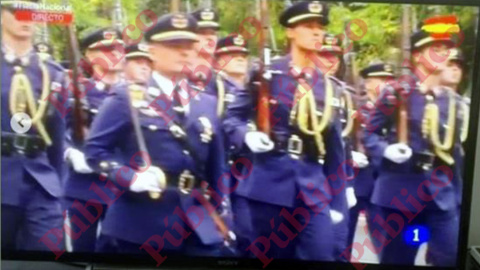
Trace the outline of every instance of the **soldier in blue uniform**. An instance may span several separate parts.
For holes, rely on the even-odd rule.
[[[225,111],[225,106],[231,98],[233,93],[238,86],[231,79],[227,79],[220,72],[225,66],[226,63],[220,64],[217,57],[216,48],[218,40],[218,31],[220,27],[218,20],[218,13],[212,9],[208,8],[203,8],[196,11],[191,14],[198,22],[197,34],[200,41],[195,44],[197,55],[191,67],[192,73],[190,77],[191,82],[195,84],[205,92],[218,98],[217,109],[217,115],[223,118]],[[237,41],[243,38],[241,36],[235,35]],[[228,43],[234,39],[227,39]]]
[[[263,260],[270,258],[295,258],[309,260],[334,260],[334,250],[332,220],[340,220],[344,218],[342,214],[334,209],[342,209],[346,203],[344,175],[337,175],[337,171],[343,171],[345,152],[341,134],[341,124],[338,117],[340,90],[335,88],[331,79],[323,76],[312,60],[307,55],[316,51],[316,43],[322,41],[324,32],[323,27],[328,24],[328,9],[325,4],[317,1],[299,2],[286,9],[280,17],[280,23],[284,26],[291,45],[290,54],[272,62],[269,69],[263,75],[268,80],[271,111],[271,134],[249,129],[247,125],[252,110],[257,102],[254,88],[238,92],[233,103],[228,108],[224,127],[232,148],[251,152],[252,162],[251,174],[238,184],[237,195],[245,197],[248,203],[249,219],[253,231],[250,237],[252,243],[247,250]],[[270,241],[269,248],[258,244]],[[288,218],[288,214],[294,215],[295,220]],[[287,238],[289,239],[282,243],[278,240]]]
[[[438,60],[446,57],[448,50],[454,44],[449,36],[434,37],[422,29],[412,35],[411,41],[413,69],[411,74],[402,77],[402,83],[393,84],[382,91],[369,120],[364,138],[364,143],[372,164],[379,169],[372,196],[371,202],[379,207],[378,212],[374,219],[375,227],[383,234],[381,264],[394,264],[413,265],[420,244],[428,240],[427,262],[435,266],[454,266],[457,259],[457,247],[459,224],[455,221],[457,205],[455,188],[452,180],[455,163],[451,153],[458,133],[458,125],[455,118],[457,104],[455,94],[438,84],[440,75],[446,65],[445,61]],[[435,60],[433,52],[438,56]]]
[[[331,77],[337,88],[341,90],[341,95],[340,104],[341,108],[339,117],[342,124],[342,135],[345,145],[345,155],[347,160],[353,160],[352,166],[347,166],[346,171],[351,179],[348,182],[345,192],[347,203],[343,209],[335,209],[343,214],[345,218],[334,225],[335,239],[335,259],[342,261],[347,261],[347,258],[341,255],[348,246],[349,225],[350,219],[349,210],[356,205],[357,201],[354,192],[354,183],[356,182],[355,171],[355,167],[363,168],[368,165],[368,159],[363,153],[356,151],[353,146],[352,133],[354,128],[352,115],[354,110],[354,100],[356,96],[355,90],[345,82],[340,79],[346,71],[343,59],[343,50],[339,43],[338,38],[332,34],[325,34],[322,44],[318,51],[319,60],[321,63],[317,62],[321,69],[326,75]]]
[[[370,200],[376,176],[376,171],[374,167],[367,162],[361,165],[355,178],[353,187],[356,204],[350,210],[349,230],[348,241],[348,246],[352,245],[357,225],[358,218],[361,211],[363,211],[365,215],[369,232],[372,234],[372,229],[373,219],[375,215],[374,207],[370,202]],[[354,135],[361,137],[364,131],[363,130],[368,122],[370,112],[373,108],[380,91],[384,88],[387,81],[394,79],[393,68],[392,66],[383,62],[374,62],[360,71],[360,75],[364,80],[366,100],[362,102],[360,100],[357,104],[357,112],[362,115],[355,119],[360,122],[359,130],[354,131],[360,134]],[[360,152],[365,152],[363,145],[352,145]],[[375,238],[371,237],[374,242]]]
[[[71,164],[69,174],[65,186],[65,205],[71,225],[73,231],[80,235],[71,237],[73,252],[93,252],[95,248],[98,227],[107,210],[107,204],[92,189],[92,184],[101,187],[105,186],[98,174],[91,169],[86,162],[84,154],[84,146],[83,142],[74,141],[74,133],[73,123],[79,119],[71,119],[66,138],[68,146],[64,155],[66,160]],[[91,73],[92,77],[88,79],[81,79],[85,92],[79,98],[82,102],[84,131],[88,134],[88,129],[96,116],[102,103],[111,91],[112,85],[120,81],[119,71],[124,67],[121,59],[115,66],[110,60],[108,54],[114,55],[123,54],[123,43],[120,32],[105,28],[87,34],[81,41],[81,47],[85,51],[86,61],[92,65],[87,68],[87,73]],[[80,211],[90,199],[95,199],[94,203],[87,208],[93,216],[101,216],[92,222]],[[82,221],[76,224],[73,219]],[[88,226],[85,231],[81,226]],[[112,194],[107,189],[107,194]]]
[[[219,119],[216,115],[216,98],[188,84],[182,71],[185,65],[189,65],[195,53],[194,44],[197,40],[195,18],[182,13],[164,15],[145,35],[153,61],[154,71],[147,85],[131,84],[118,85],[114,90],[113,95],[106,100],[94,122],[86,144],[87,159],[93,168],[100,172],[121,191],[109,209],[103,222],[98,252],[136,253],[161,249],[160,253],[178,252],[201,256],[221,256],[222,243],[228,239],[228,234],[218,218],[221,214],[221,203],[226,193],[221,184],[228,186],[228,181],[221,178],[225,170],[223,138]],[[211,197],[213,212],[202,206],[206,197]],[[117,150],[124,161],[119,163],[114,159]]]
[[[151,57],[148,51],[148,45],[141,43],[137,44],[131,45],[126,48],[126,52],[125,59],[126,57],[125,70],[125,78],[128,82],[135,83],[146,84],[151,75],[153,59]]]
[[[61,180],[63,171],[63,138],[65,130],[65,115],[68,108],[65,78],[63,68],[51,60],[43,60],[34,52],[33,39],[35,24],[29,21],[20,21],[15,18],[16,4],[21,2],[11,1],[7,3],[2,1],[1,8],[2,46],[1,76],[2,105],[2,250],[36,250],[49,251],[47,232],[53,229],[62,229],[63,225],[61,202],[62,188]],[[22,2],[25,9],[29,5],[33,8],[35,4],[30,2]],[[53,250],[60,251],[63,245],[61,244]],[[13,117],[22,113],[24,117]]]
[[[456,185],[457,195],[458,215],[460,216],[461,205],[462,201],[463,178],[464,172],[464,158],[465,154],[463,145],[466,141],[468,132],[469,110],[469,105],[468,98],[463,97],[460,93],[459,87],[462,80],[465,60],[463,54],[459,48],[452,48],[447,59],[447,65],[441,77],[441,84],[449,88],[457,93],[457,98],[460,105],[457,116],[460,124],[461,122],[460,133],[460,143],[455,144],[455,177],[454,184]]]
[[[249,52],[245,39],[240,35],[230,35],[218,40],[215,52],[215,57],[218,62],[226,63],[221,71],[217,75],[221,80],[221,85],[225,86],[226,92],[224,97],[218,96],[218,102],[224,104],[219,112],[227,110],[229,105],[234,102],[237,91],[245,91],[248,65],[248,58]],[[251,225],[248,221],[249,214],[246,199],[240,196],[236,196],[236,191],[233,191],[230,197],[234,225],[237,244],[237,255],[243,257],[251,255],[246,249],[250,243],[248,236],[251,234]],[[230,180],[232,188],[240,181],[245,181],[242,176],[237,174],[243,171],[244,167],[250,165],[248,153],[244,152],[237,152],[232,149],[228,154],[228,163],[227,170],[230,174]],[[228,142],[226,146],[228,149]]]

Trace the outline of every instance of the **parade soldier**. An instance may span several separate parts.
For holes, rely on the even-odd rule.
[[[67,210],[69,219],[78,219],[84,224],[89,224],[88,229],[83,230],[80,225],[70,221],[73,232],[82,232],[79,237],[71,237],[73,252],[94,252],[99,224],[104,217],[107,210],[107,204],[90,188],[94,184],[101,188],[105,186],[97,173],[92,170],[86,162],[84,154],[84,142],[75,142],[73,124],[79,119],[74,119],[73,110],[69,117],[68,130],[66,137],[68,146],[65,151],[65,159],[72,165],[65,186],[65,197],[64,206]],[[79,78],[84,92],[78,95],[82,105],[82,131],[87,135],[89,128],[106,97],[110,94],[112,85],[120,81],[119,71],[123,68],[123,59],[113,64],[110,55],[124,55],[123,43],[120,33],[109,28],[103,28],[88,34],[81,40],[81,47],[85,52],[87,65],[79,64],[92,76],[88,78]],[[97,200],[88,210],[94,216],[101,215],[94,221],[88,220],[80,209],[91,199]],[[97,209],[102,209],[99,214]],[[107,194],[113,195],[107,190]],[[70,91],[72,97],[74,92]]]
[[[263,74],[268,80],[271,110],[271,135],[261,131],[261,127],[257,121],[257,130],[249,129],[247,125],[252,109],[258,104],[254,89],[238,92],[234,101],[228,108],[224,127],[232,148],[250,150],[252,159],[252,167],[249,176],[238,184],[237,195],[247,198],[249,214],[248,218],[254,231],[250,237],[252,243],[248,248],[256,257],[264,254],[269,258],[295,258],[309,260],[334,260],[334,251],[332,221],[339,222],[344,218],[342,214],[332,209],[342,209],[346,203],[344,187],[345,182],[337,177],[337,169],[343,170],[344,148],[341,136],[341,124],[337,115],[339,104],[339,92],[328,77],[323,77],[308,54],[316,54],[316,43],[322,42],[325,27],[328,23],[328,10],[326,5],[317,1],[305,2],[296,3],[285,10],[280,17],[280,22],[286,29],[286,33],[291,45],[290,55],[271,62],[270,69]],[[285,239],[285,235],[277,236],[266,250],[257,244],[260,235],[267,237],[276,231],[278,226],[289,229],[293,233],[299,233],[292,239],[289,234],[285,245],[278,242],[279,238]],[[303,214],[295,217],[302,226],[292,227],[292,220],[286,218],[287,213],[293,213],[297,209],[304,209]],[[338,192],[333,197],[334,187]],[[331,181],[334,177],[338,181]]]
[[[225,180],[221,177],[225,170],[223,139],[219,121],[216,115],[216,97],[202,93],[198,89],[186,84],[186,75],[182,73],[185,65],[189,65],[194,56],[194,44],[197,40],[195,18],[182,13],[162,15],[154,26],[146,32],[146,38],[153,61],[154,71],[147,85],[132,84],[118,85],[113,95],[106,100],[94,122],[86,146],[87,158],[90,164],[116,185],[121,192],[110,207],[104,220],[98,252],[136,253],[161,249],[160,253],[179,252],[190,255],[207,256],[220,256],[223,241],[228,238],[218,218],[223,194],[218,188]],[[211,196],[214,212],[207,212],[202,200]],[[119,151],[125,162],[117,163],[113,158],[115,151]],[[166,240],[158,241],[159,237]]]
[[[151,76],[152,69],[152,65],[153,61],[148,51],[148,45],[141,43],[137,44],[131,45],[126,48],[126,53],[125,57],[126,61],[125,68],[125,78],[128,82],[133,83],[146,84]]]
[[[449,50],[454,44],[453,39],[447,35],[434,36],[422,29],[411,35],[412,62],[413,66],[412,74],[402,75],[402,82],[388,85],[381,93],[371,114],[364,137],[364,143],[371,161],[378,173],[373,192],[371,202],[379,207],[378,212],[374,219],[375,226],[383,235],[380,260],[382,264],[413,265],[420,244],[428,240],[427,261],[436,266],[454,266],[457,259],[457,244],[459,225],[455,220],[456,214],[456,194],[452,179],[454,160],[451,153],[458,133],[458,124],[455,119],[457,105],[455,93],[439,85],[439,77],[446,65],[445,60]]]
[[[2,50],[2,179],[2,250],[38,250],[49,251],[44,238],[50,229],[61,229],[63,225],[61,203],[62,187],[61,180],[64,169],[62,157],[63,151],[63,138],[65,130],[65,116],[67,108],[67,89],[63,68],[51,60],[43,60],[35,53],[33,45],[34,23],[30,21],[20,21],[15,18],[16,6],[21,3],[23,9],[36,8],[34,3],[22,1],[1,1]],[[63,247],[61,243],[58,252]]]
[[[203,8],[192,13],[192,16],[197,20],[198,24],[197,34],[200,41],[195,44],[197,56],[192,67],[193,74],[190,78],[191,82],[195,84],[205,92],[218,98],[217,109],[217,115],[223,117],[225,112],[225,106],[231,96],[230,94],[234,92],[237,85],[231,83],[231,80],[225,80],[224,76],[218,74],[230,61],[220,63],[217,58],[216,47],[218,40],[218,31],[220,28],[217,12],[209,8]],[[239,41],[244,38],[239,35],[235,35]],[[227,39],[228,43],[234,39]],[[227,60],[224,56],[222,60]]]
[[[354,192],[354,185],[356,178],[354,168],[362,168],[368,166],[368,158],[362,153],[354,150],[352,136],[354,127],[352,114],[355,108],[354,104],[355,90],[345,82],[340,79],[345,71],[345,65],[343,59],[343,50],[339,43],[339,39],[332,34],[324,34],[322,46],[318,50],[319,61],[318,65],[321,69],[333,82],[341,92],[342,96],[340,100],[340,106],[341,108],[339,117],[342,124],[342,135],[345,145],[345,155],[347,160],[353,160],[353,166],[347,166],[346,169],[350,178],[347,185],[346,192],[347,205],[342,209],[335,209],[343,214],[346,218],[339,223],[334,225],[335,239],[335,257],[337,260],[348,261],[340,254],[347,248],[348,238],[349,210],[356,205],[357,201]]]
[[[366,100],[362,102],[357,99],[357,113],[362,115],[354,118],[360,123],[360,130],[356,130],[355,136],[361,137],[364,131],[363,130],[368,122],[370,112],[373,108],[380,91],[384,88],[386,83],[390,80],[394,79],[393,68],[392,66],[383,62],[374,62],[369,65],[360,71],[360,75],[364,80]],[[350,213],[348,242],[348,246],[352,245],[355,233],[357,227],[357,223],[360,211],[364,211],[370,235],[372,234],[372,229],[373,219],[375,215],[374,207],[370,202],[371,195],[373,190],[376,174],[373,166],[368,163],[359,169],[354,181],[354,193],[357,203],[350,209]],[[359,151],[364,152],[363,145],[352,145]],[[371,241],[375,241],[374,237]]]
[[[233,102],[238,91],[245,91],[248,65],[248,58],[249,52],[245,39],[240,34],[233,34],[218,40],[214,56],[219,63],[225,63],[224,68],[216,75],[222,80],[218,85],[226,88],[225,98],[218,96],[218,103],[222,102],[225,109]],[[233,220],[237,242],[237,254],[241,257],[252,255],[246,249],[251,242],[248,237],[251,235],[251,225],[248,221],[249,216],[247,203],[245,198],[240,196],[236,196],[236,190],[230,195]],[[249,160],[248,153],[233,151],[228,151],[228,162],[227,171],[231,173],[231,186],[235,186],[238,181],[246,181],[237,178],[234,172],[242,172],[244,168],[244,162],[240,162],[240,158],[245,158]],[[235,165],[234,169],[230,167]],[[228,142],[226,146],[228,149]]]
[[[469,110],[469,104],[468,99],[461,96],[459,86],[462,80],[465,60],[463,54],[459,48],[452,48],[447,59],[447,65],[445,69],[442,73],[441,84],[449,88],[457,93],[457,98],[460,105],[457,116],[461,124],[460,131],[460,143],[455,144],[455,177],[453,182],[456,186],[457,194],[458,216],[460,214],[462,199],[463,180],[464,170],[464,148],[462,144],[466,142],[468,132]]]

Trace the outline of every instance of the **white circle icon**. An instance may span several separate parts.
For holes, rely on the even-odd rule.
[[[32,125],[32,121],[29,115],[28,115],[24,113],[15,113],[12,117],[10,123],[12,130],[16,133],[22,134],[27,132],[31,127]]]

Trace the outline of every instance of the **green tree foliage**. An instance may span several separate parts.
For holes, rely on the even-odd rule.
[[[402,5],[330,2],[330,23],[327,27],[327,31],[336,34],[345,33],[345,27],[350,20],[360,19],[368,26],[363,29],[356,24],[352,24],[351,30],[354,35],[362,38],[353,40],[357,66],[363,67],[373,60],[380,59],[396,63],[398,62],[401,49],[401,41],[402,27],[401,23],[402,11]],[[262,29],[253,27],[246,17],[257,18],[259,13],[257,0],[182,0],[181,11],[193,11],[200,7],[204,7],[210,5],[220,13],[220,20],[221,26],[220,35],[225,36],[231,33],[243,33],[251,36]],[[74,11],[75,25],[79,38],[86,33],[100,27],[112,26],[112,15],[115,0],[43,0],[47,3],[69,3]],[[474,8],[462,6],[446,6],[412,5],[412,30],[425,19],[436,14],[455,14],[459,19],[460,25],[465,37],[461,47],[465,54],[467,59],[473,59],[476,21],[476,12]],[[121,0],[124,20],[124,26],[130,24],[135,25],[138,14],[147,9],[153,11],[158,17],[170,11],[170,0]],[[284,29],[279,25],[278,18],[288,1],[274,0],[269,1],[270,22],[279,52],[284,53],[287,46],[287,42]],[[56,49],[56,59],[65,59],[66,40],[63,27],[57,26],[50,26],[49,30],[52,42]],[[256,55],[258,43],[256,37],[248,40],[250,50]],[[132,39],[136,39],[140,34],[140,30],[135,28],[135,31],[126,31]],[[141,20],[148,25],[149,20],[143,15]]]

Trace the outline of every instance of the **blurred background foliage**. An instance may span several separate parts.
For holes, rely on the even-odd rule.
[[[367,27],[366,33],[361,39],[354,42],[355,62],[358,68],[364,67],[373,60],[380,59],[396,63],[401,52],[401,42],[402,26],[401,22],[402,14],[402,5],[392,4],[341,2],[329,2],[330,12],[330,23],[327,28],[328,32],[335,34],[344,33],[346,23],[353,19],[361,19],[366,23]],[[115,5],[117,1],[121,2],[122,25],[135,24],[138,14],[147,9],[152,10],[158,17],[170,11],[170,0],[42,0],[46,3],[70,4],[74,12],[75,27],[80,38],[88,32],[101,27],[113,26],[114,22]],[[259,13],[257,0],[181,0],[180,11],[193,11],[200,7],[211,6],[219,12],[221,26],[220,35],[225,36],[231,33],[241,32],[242,22],[246,30],[253,34],[256,30],[252,28],[248,22],[243,22],[249,17],[256,17]],[[410,17],[411,21],[412,31],[426,18],[440,14],[454,14],[458,16],[461,29],[465,35],[465,39],[461,47],[467,59],[473,59],[478,12],[475,8],[464,6],[448,6],[412,5]],[[278,22],[278,17],[286,6],[297,1],[285,0],[269,0],[270,21],[274,39],[270,41],[271,45],[275,44],[277,48],[277,54],[284,54],[287,46],[285,34]],[[64,29],[59,26],[48,26],[50,42],[55,46],[55,59],[60,60],[66,59],[66,42]],[[249,46],[252,52],[256,55],[258,44],[256,38],[249,39]],[[136,28],[134,32],[128,31],[130,37],[135,40],[140,34],[140,30]],[[351,30],[358,35],[362,35],[362,30],[354,24]],[[148,22],[145,16],[142,21]],[[469,62],[469,68],[474,63]]]

